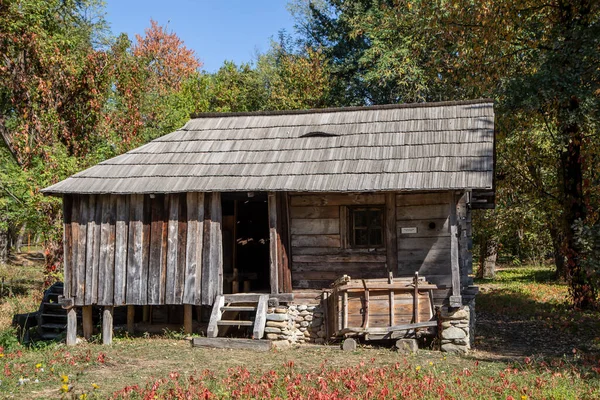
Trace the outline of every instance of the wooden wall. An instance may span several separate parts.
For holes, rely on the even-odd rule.
[[[294,289],[314,289],[327,288],[336,279],[346,274],[354,278],[387,278],[387,262],[395,276],[413,276],[416,270],[429,281],[443,287],[451,287],[451,261],[450,216],[456,200],[451,191],[437,193],[399,194],[393,196],[382,194],[290,194],[290,222],[292,265],[292,282]],[[353,249],[348,247],[346,229],[346,207],[355,205],[377,205],[386,206],[386,247],[373,249]],[[460,235],[460,260],[462,280],[467,284],[471,271],[470,246],[470,212],[466,206],[466,195],[459,198],[457,207]],[[392,258],[386,248],[392,248],[396,244],[397,258]],[[417,228],[415,233],[402,232],[402,228]],[[391,233],[390,223],[395,225]],[[394,235],[392,243],[387,239]]]
[[[74,305],[113,305],[212,304],[215,295],[222,291],[221,201],[220,194],[186,193],[188,194],[156,195],[152,198],[148,195],[76,195],[64,197],[65,297],[74,299]]]
[[[450,221],[450,214],[452,203],[452,193],[440,193],[414,194],[400,194],[396,196],[397,239],[398,243],[398,275],[403,276],[412,275],[417,271],[429,281],[436,284],[450,286],[451,282]],[[402,229],[416,228],[417,233],[402,233]]]
[[[346,218],[344,214],[346,206],[361,205],[385,205],[385,194],[316,194],[314,195],[290,195],[290,224],[292,264],[292,284],[294,289],[314,289],[327,288],[336,279],[345,274],[357,279],[362,278],[383,278],[387,276],[386,259],[386,248],[368,249],[353,249],[348,247],[345,229]]]

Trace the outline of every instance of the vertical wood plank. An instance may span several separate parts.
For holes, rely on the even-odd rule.
[[[291,293],[292,289],[291,282],[290,247],[288,218],[289,214],[289,210],[287,198],[288,197],[287,193],[277,192],[277,226],[278,248],[278,254],[279,266],[278,270],[279,292]]]
[[[116,225],[115,248],[114,277],[114,305],[120,305],[125,304],[126,294],[127,272],[127,259],[128,249],[129,227],[129,196],[117,195],[116,210]]]
[[[173,194],[169,196],[168,236],[166,271],[165,304],[175,304],[175,289],[178,264],[178,241],[179,237],[178,233],[179,215],[179,194]]]
[[[148,296],[147,300],[148,304],[157,305],[164,303],[164,293],[165,289],[164,270],[166,266],[166,248],[167,234],[166,229],[167,223],[165,205],[166,200],[164,195],[156,195],[155,199],[151,199],[151,223],[148,283]]]
[[[78,244],[80,221],[80,206],[81,196],[74,194],[72,204],[71,221],[71,236],[72,256],[69,280],[70,285],[69,290],[70,298],[72,298],[76,295],[77,287],[77,265],[79,258],[79,248]]]
[[[279,293],[279,289],[278,270],[279,268],[277,228],[277,210],[276,193],[272,192],[268,192],[268,208],[269,230],[269,247],[270,255],[269,259],[270,273],[270,279],[271,293]]]
[[[393,290],[389,290],[389,322],[390,326],[395,326],[395,294]]]
[[[217,282],[214,284],[214,295],[223,295],[223,256],[222,233],[222,210],[221,193],[213,193],[211,200],[211,269],[211,277],[214,273]]]
[[[77,316],[75,307],[70,307],[67,312],[67,333],[66,342],[67,346],[74,346],[76,343],[77,321]]]
[[[348,327],[348,292],[344,291],[342,295],[342,328],[344,329]]]
[[[284,293],[292,293],[293,289],[292,284],[292,257],[291,240],[290,209],[290,201],[288,192],[282,193],[285,211],[284,215],[285,223],[284,231],[285,235],[286,259],[286,263],[284,285]]]
[[[141,300],[142,294],[142,290],[143,244],[143,195],[134,194],[130,195],[129,214],[129,232],[127,253],[126,282],[126,304],[130,305],[134,304],[139,305],[143,304]]]
[[[186,255],[187,239],[187,207],[186,194],[182,192],[179,196],[178,231],[178,255],[177,260],[178,262],[175,286],[175,304],[182,304],[185,284],[185,277],[187,257]]]
[[[94,260],[94,241],[95,237],[94,233],[96,202],[96,195],[87,195],[87,212],[88,218],[86,226],[86,253],[85,286],[84,303],[82,304],[88,305],[92,304],[93,276],[94,272],[93,268]]]
[[[77,285],[74,291],[74,304],[80,306],[85,303],[85,286],[87,249],[87,227],[89,215],[89,209],[88,205],[89,201],[89,196],[82,196],[79,206],[80,206],[80,211],[79,216],[80,218],[78,244],[78,254],[76,274],[77,274]]]
[[[102,321],[102,340],[104,345],[111,345],[113,336],[113,317],[114,307],[110,306],[106,306],[103,310]]]
[[[101,225],[102,201],[104,196],[100,195],[90,195],[88,205],[87,241],[86,256],[85,299],[85,304],[88,305],[96,304],[98,296],[98,276],[99,256],[101,236]]]
[[[204,207],[205,207],[203,232],[204,230],[203,239],[202,269],[201,294],[201,305],[211,305],[214,299],[214,295],[213,290],[210,284],[211,279],[210,258],[211,246],[210,248],[211,239],[211,219],[210,214],[211,212],[210,205],[212,197],[212,193],[207,193],[205,196],[205,202]]]
[[[349,242],[348,219],[348,207],[344,205],[340,206],[340,237],[341,249],[345,249],[349,248]]]
[[[82,308],[82,317],[83,333],[83,337],[88,341],[92,338],[93,332],[93,311],[91,305],[87,305]]]
[[[144,305],[148,304],[148,292],[149,270],[151,224],[151,202],[150,196],[144,196],[143,203],[142,226],[142,260],[141,285],[140,304]]]
[[[99,305],[114,305],[115,264],[116,226],[117,197],[113,195],[104,195],[102,198],[102,216],[100,230],[100,243],[98,273],[98,299],[97,301]]]
[[[187,193],[187,230],[186,253],[186,267],[184,297],[183,302],[186,304],[200,304],[201,296],[202,262],[204,214],[204,193]]]
[[[462,305],[459,261],[458,230],[457,223],[456,200],[455,196],[453,196],[450,205],[450,212],[451,254],[452,294],[450,297],[450,307],[459,307]]]
[[[398,263],[397,240],[396,215],[396,195],[393,193],[386,193],[385,233],[386,253],[386,260],[388,272],[392,272],[395,276],[398,272]]]
[[[91,289],[92,288],[91,304],[98,304],[98,292],[99,278],[100,258],[101,237],[102,229],[102,219],[103,203],[109,195],[100,195],[96,197],[96,200],[94,226],[94,253],[92,271]]]
[[[72,226],[72,215],[73,199],[72,195],[63,195],[63,249],[64,253],[63,258],[63,269],[64,283],[63,296],[68,299],[71,298],[71,280],[73,263]]]

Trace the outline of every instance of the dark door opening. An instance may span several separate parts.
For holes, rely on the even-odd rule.
[[[223,194],[223,240],[224,262],[224,293],[251,292],[270,292],[270,286],[268,204],[267,194],[263,192],[256,192],[250,195],[246,193],[231,193]]]

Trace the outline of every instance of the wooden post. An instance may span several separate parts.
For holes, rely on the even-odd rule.
[[[89,341],[93,334],[93,319],[92,306],[84,306],[82,309],[82,314],[83,334],[84,338]]]
[[[414,325],[419,323],[419,293],[418,289],[419,281],[419,277],[418,272],[415,272],[414,281],[414,288],[413,309],[413,321]]]
[[[67,312],[67,331],[66,344],[69,346],[74,346],[76,343],[77,319],[76,311],[75,307],[70,307]]]
[[[143,322],[147,322],[149,321],[150,311],[150,306],[146,305],[144,305],[142,311],[143,309],[142,320]]]
[[[386,193],[386,200],[385,223],[386,262],[388,273],[397,274],[398,270],[398,252],[397,248],[396,213],[396,197],[395,193]]]
[[[192,309],[193,311],[192,305],[188,304],[184,304],[184,333],[188,334],[192,334],[193,333],[192,322],[192,314],[193,316]]]
[[[458,307],[462,306],[461,289],[459,259],[457,216],[456,203],[456,197],[454,194],[451,199],[450,212],[451,255],[452,294],[449,299],[450,307]]]
[[[127,308],[127,331],[130,335],[134,334],[135,328],[134,329],[135,315],[135,306],[133,305],[128,305]]]
[[[114,306],[105,306],[103,310],[102,323],[102,339],[104,345],[112,345],[113,329],[113,316]]]
[[[277,209],[276,194],[273,192],[268,192],[268,208],[269,230],[270,260],[270,279],[271,293],[275,294],[279,292],[278,283],[278,269],[277,222]]]

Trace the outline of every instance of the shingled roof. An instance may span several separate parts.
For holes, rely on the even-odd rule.
[[[306,110],[282,112],[202,114],[186,123],[181,129],[119,156],[103,162],[43,190],[47,194],[77,193],[98,194],[253,191],[344,192],[469,189],[491,189],[493,181],[494,147],[494,114],[492,100]]]

